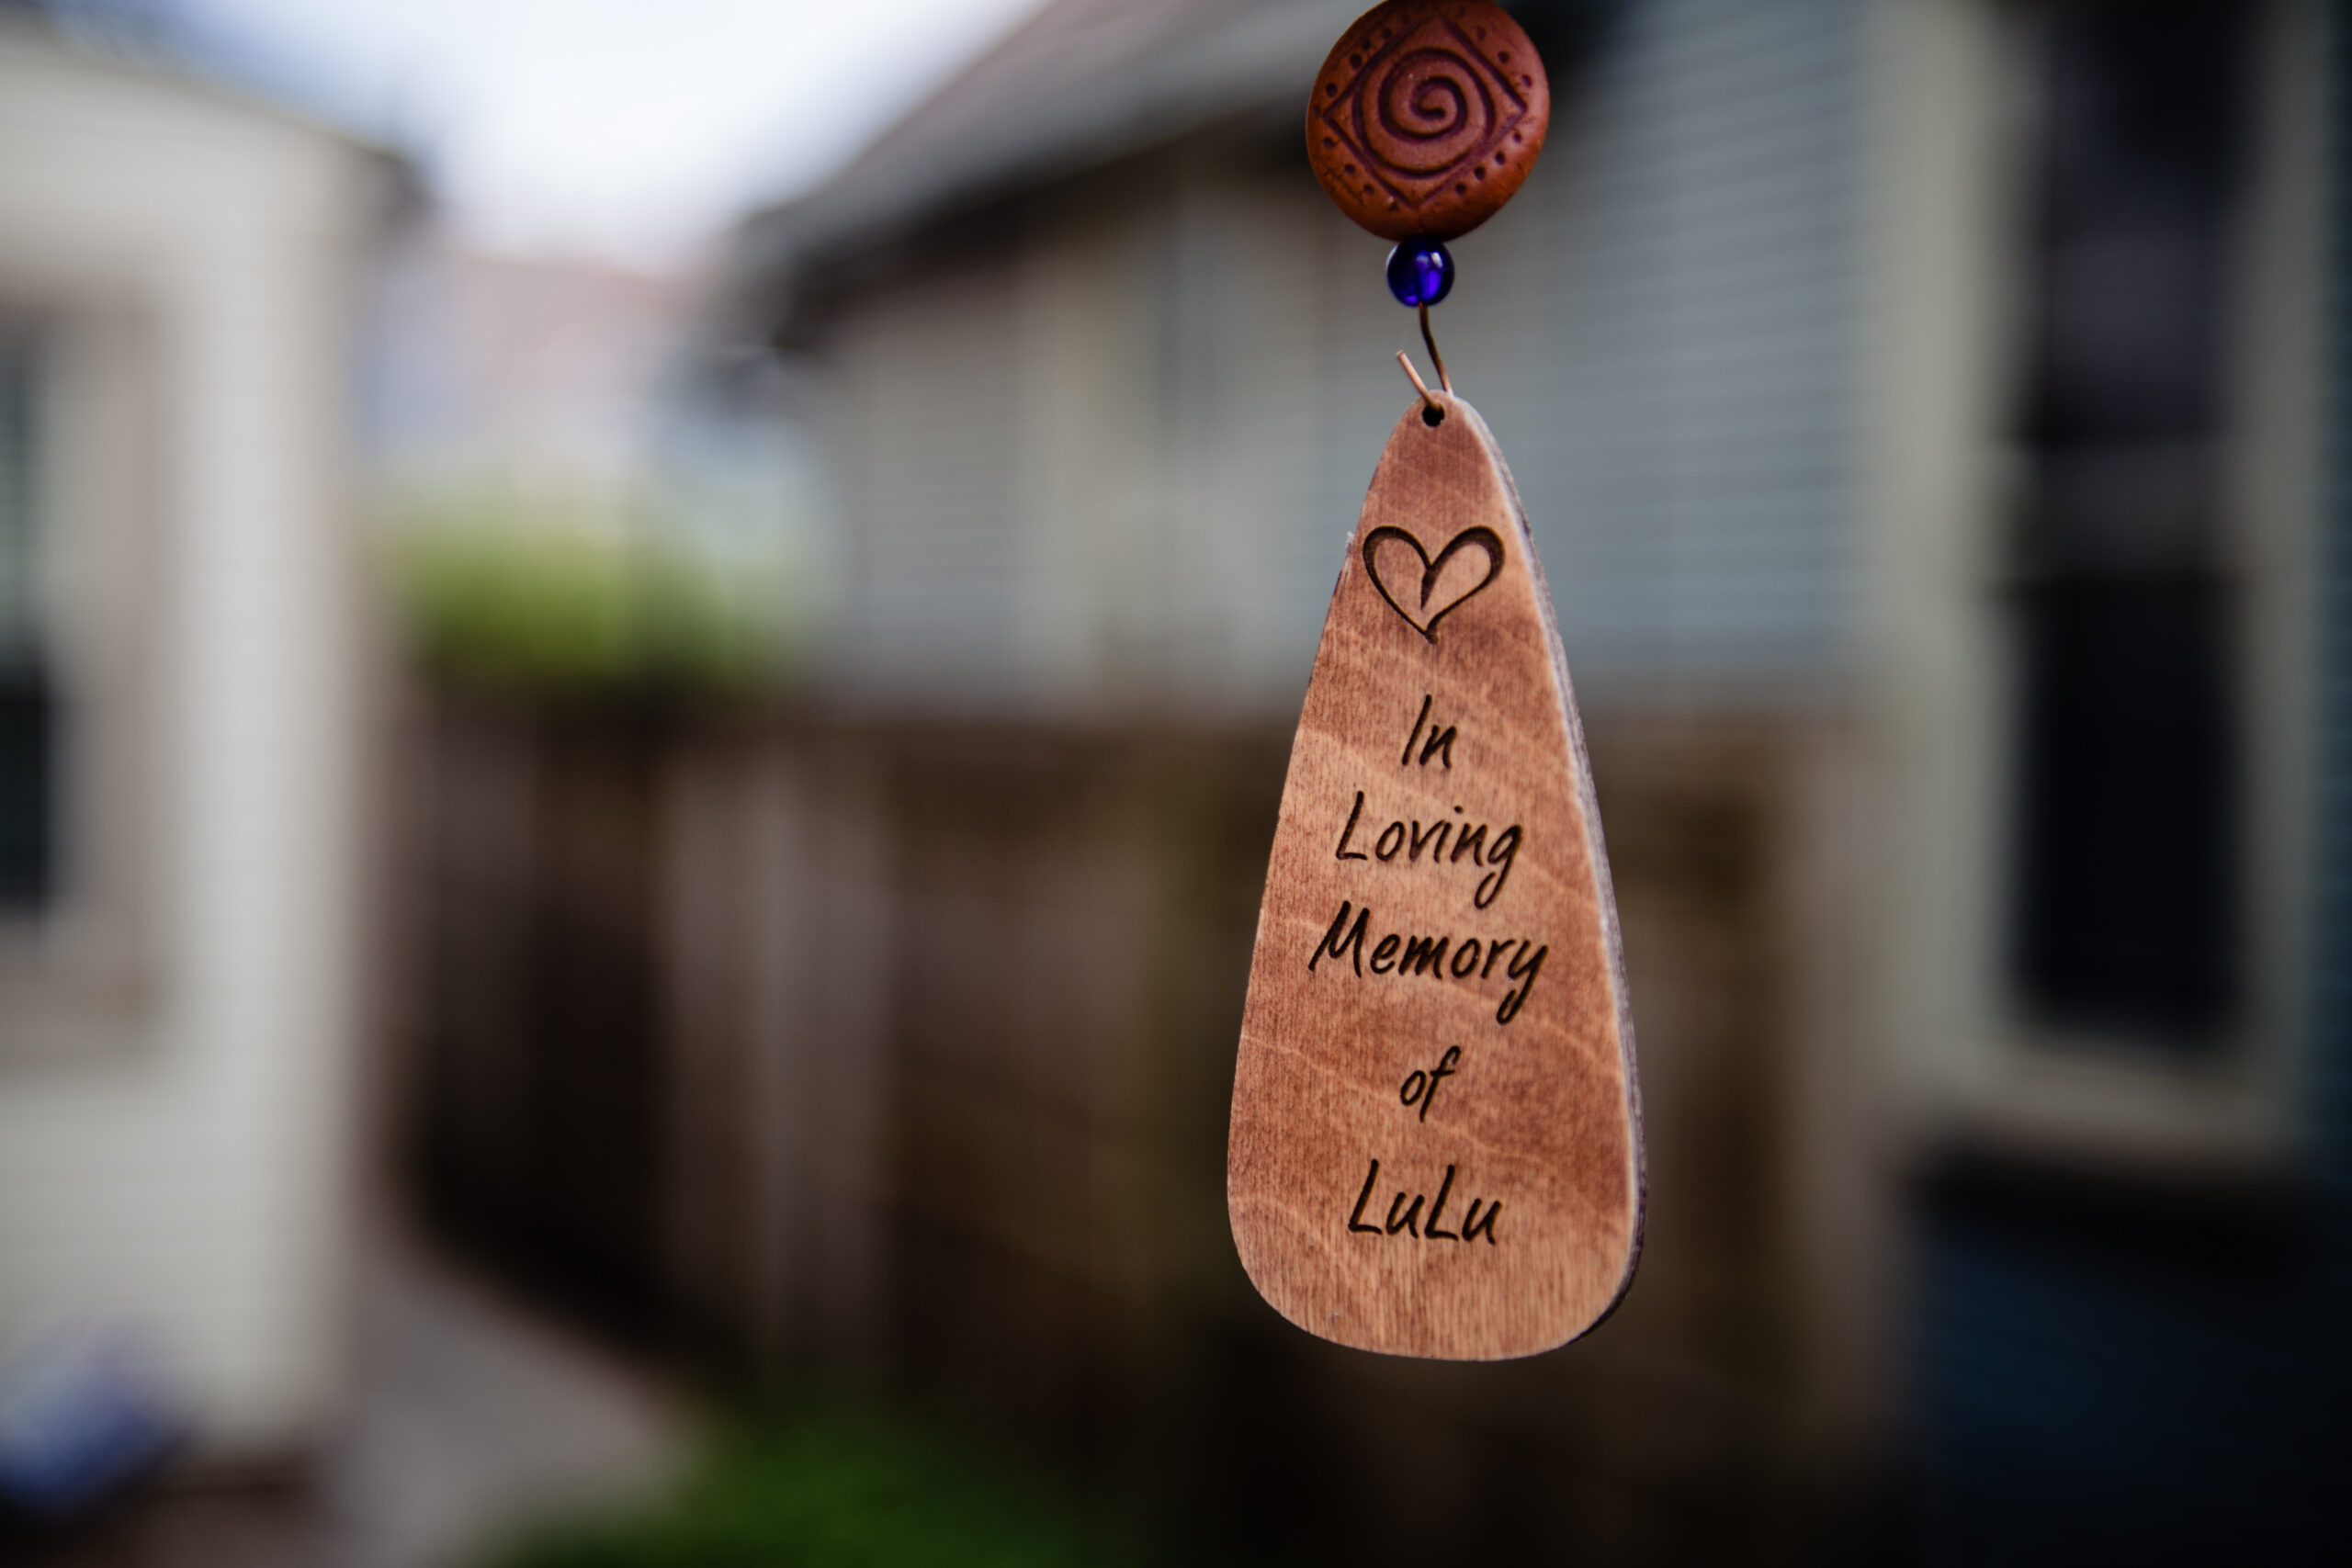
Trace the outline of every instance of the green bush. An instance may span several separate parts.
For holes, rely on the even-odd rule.
[[[638,1512],[552,1526],[493,1560],[496,1568],[1081,1568],[1165,1561],[1138,1533],[1100,1515],[1044,1481],[929,1434],[866,1413],[831,1411],[734,1428],[715,1439],[672,1495]]]
[[[737,686],[757,683],[779,674],[785,651],[773,583],[723,574],[678,552],[653,545],[549,528],[444,525],[408,528],[395,536],[390,555],[397,602],[407,645],[426,670],[464,683],[531,687],[576,687],[639,683]]]

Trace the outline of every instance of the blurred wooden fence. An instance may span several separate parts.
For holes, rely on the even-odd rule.
[[[1870,1395],[1854,1227],[1829,1150],[1854,1137],[1834,1089],[1838,1032],[1824,972],[1839,845],[1856,835],[1836,807],[1840,747],[1818,727],[1593,726],[1593,749],[1624,919],[1651,1135],[1651,1242],[1626,1307],[1587,1345],[1505,1368],[1409,1364],[1337,1350],[1288,1328],[1255,1300],[1234,1258],[1223,1213],[1224,1119],[1250,944],[1288,739],[1283,729],[892,724],[638,703],[529,704],[441,696],[418,707],[401,752],[392,1085],[403,1175],[436,1226],[579,1310],[707,1364],[788,1376],[859,1376],[1054,1446],[1134,1495],[1193,1517],[1247,1518],[1373,1562],[1554,1539],[1593,1560],[1656,1560],[1738,1540],[1745,1562],[1817,1546],[1821,1510],[1838,1512]],[[1409,1484],[1411,1508],[1377,1506]]]

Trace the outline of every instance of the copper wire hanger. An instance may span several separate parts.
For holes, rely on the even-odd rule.
[[[1422,379],[1405,351],[1399,350],[1396,355],[1398,362],[1425,402],[1425,416],[1432,425],[1443,417],[1444,408]],[[1424,301],[1419,305],[1419,320],[1424,341],[1437,372],[1441,388],[1450,396],[1453,392],[1450,378],[1434,339],[1428,303]]]

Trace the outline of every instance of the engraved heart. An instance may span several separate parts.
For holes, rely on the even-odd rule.
[[[1426,638],[1434,643],[1437,625],[1444,615],[1493,582],[1503,566],[1503,544],[1493,529],[1476,525],[1458,534],[1431,559],[1413,535],[1399,527],[1386,525],[1374,528],[1365,537],[1362,554],[1369,579],[1385,602]],[[1391,591],[1392,580],[1403,592]]]

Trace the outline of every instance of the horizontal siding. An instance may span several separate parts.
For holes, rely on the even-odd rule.
[[[828,442],[852,525],[842,543],[847,592],[837,626],[837,671],[853,689],[888,690],[912,682],[956,694],[982,693],[1001,682],[1009,629],[1002,610],[1021,590],[1014,516],[1015,429],[1004,389],[1012,345],[1012,276],[1003,268],[960,273],[941,285],[907,292],[843,323],[842,374],[826,411]]]
[[[1281,713],[1298,700],[1340,558],[1383,441],[1412,400],[1390,356],[1419,334],[1379,282],[1385,246],[1340,220],[1299,168],[1250,169],[1204,146],[1145,164],[1117,192],[1032,211],[1004,241],[1010,263],[877,294],[838,325],[829,350],[857,430],[836,426],[852,581],[841,646],[842,679],[865,693],[1019,708],[1101,708],[1160,698],[1194,709]],[[1437,319],[1458,388],[1485,412],[1514,468],[1550,573],[1569,654],[1588,694],[1817,690],[1839,679],[1852,619],[1857,110],[1863,15],[1857,0],[1747,6],[1717,0],[1658,0],[1624,8],[1584,81],[1566,84],[1551,149],[1509,215],[1455,244],[1464,279]]]
[[[1835,674],[1849,626],[1853,556],[1851,370],[1860,297],[1853,273],[1860,14],[1849,4],[1746,6],[1673,0],[1631,9],[1555,145],[1538,221],[1496,237],[1521,253],[1504,265],[1548,327],[1546,352],[1511,362],[1490,408],[1538,530],[1572,661],[1587,688],[1714,689],[1817,682]],[[1463,352],[1482,363],[1509,341],[1509,318],[1500,318]],[[1464,243],[1465,273],[1476,265],[1476,235]]]

